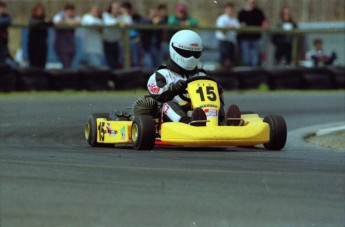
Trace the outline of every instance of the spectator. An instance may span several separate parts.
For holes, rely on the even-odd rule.
[[[32,8],[31,17],[29,21],[28,45],[29,65],[34,67],[45,68],[47,58],[48,44],[47,46],[48,30],[48,26],[52,25],[52,22],[46,20],[45,13],[45,9],[42,3],[38,3]]]
[[[112,69],[116,69],[119,64],[119,56],[120,48],[119,43],[121,39],[121,31],[117,28],[106,28],[103,32],[103,45],[106,62],[108,66]],[[131,24],[132,21],[130,17],[126,17],[121,15],[120,4],[116,2],[112,2],[109,6],[107,11],[102,14],[102,18],[105,25],[119,25],[121,26],[127,24]]]
[[[162,61],[166,62],[168,60],[169,56],[169,34],[167,30],[163,30],[162,35],[161,53]],[[158,15],[160,19],[159,25],[167,25],[168,23],[169,13],[167,5],[163,4],[161,4],[157,6],[158,11]]]
[[[160,24],[168,24],[169,14],[168,9],[166,4],[160,4],[160,6],[159,4],[157,8],[158,12],[158,15],[160,19]]]
[[[98,67],[102,66],[103,62],[104,55],[103,51],[102,32],[102,28],[86,28],[83,39],[83,51],[85,55],[86,65],[94,67]],[[101,18],[101,12],[99,7],[95,5],[92,5],[89,12],[82,17],[81,24],[85,26],[92,26],[103,25]]]
[[[235,60],[235,56],[236,32],[232,31],[225,32],[221,31],[217,31],[216,33],[216,37],[219,41],[219,52],[220,50],[221,63],[224,69],[230,69],[234,66]],[[234,4],[232,3],[227,3],[225,6],[224,10],[224,14],[220,15],[218,18],[216,22],[216,26],[220,28],[239,28],[240,26],[238,19],[233,17],[234,9]]]
[[[68,29],[56,29],[55,33],[54,48],[56,54],[59,60],[62,64],[64,68],[70,68],[73,60],[76,53],[75,30],[70,28]],[[75,13],[75,6],[71,4],[65,4],[64,10],[55,15],[53,19],[54,24],[60,25],[76,25],[80,24],[80,19]]]
[[[169,17],[168,22],[168,24],[172,25],[183,26],[196,26],[198,25],[198,21],[195,19],[189,16],[188,12],[187,7],[184,3],[177,3],[175,6],[175,14]]]
[[[161,55],[162,32],[163,31],[157,30],[146,30],[141,32],[142,44],[144,52],[144,63],[145,67],[150,69],[155,68],[157,68],[161,63],[162,58]],[[160,23],[160,19],[159,17],[156,9],[149,9],[148,12],[148,17],[143,20],[143,23],[146,24],[156,25]]]
[[[281,63],[285,65],[290,65],[292,56],[292,47],[293,37],[290,35],[286,35],[278,34],[272,36],[272,41],[275,46],[275,53],[274,57],[275,61],[275,64],[279,64]],[[285,7],[281,10],[280,15],[280,20],[276,25],[276,27],[282,29],[286,31],[290,31],[297,28],[297,23],[293,20],[291,10],[289,7]]]
[[[139,31],[136,29],[130,29],[129,33],[130,39],[130,44],[131,56],[132,66],[137,67],[139,67],[141,64],[142,49],[141,48],[141,40]],[[132,24],[138,24],[142,22],[142,17],[138,14],[134,12],[132,4],[128,1],[124,1],[121,6],[122,8],[122,12],[126,17],[130,17],[132,20]]]
[[[8,27],[11,23],[11,17],[7,12],[7,4],[3,1],[0,0],[0,64],[5,64],[10,55],[9,56],[8,43]]]
[[[238,38],[241,44],[241,53],[243,60],[245,66],[258,66],[260,62],[259,41],[261,37],[261,34],[253,33],[243,33],[238,35]],[[257,26],[267,28],[268,26],[267,22],[263,13],[258,7],[257,9],[257,4],[256,0],[247,0],[245,8],[240,11],[238,16],[241,27],[252,26]]]
[[[316,67],[320,66],[320,63],[325,66],[332,65],[334,61],[335,61],[337,57],[335,53],[334,52],[330,53],[330,52],[323,49],[323,41],[320,39],[316,39],[313,41],[314,49],[310,50],[306,53],[306,59],[313,62]]]

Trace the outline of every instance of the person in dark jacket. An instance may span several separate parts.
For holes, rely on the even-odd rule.
[[[55,30],[54,50],[59,60],[63,66],[63,68],[71,68],[73,60],[75,56],[76,52],[75,29],[68,28],[64,29],[60,28]],[[63,25],[74,26],[80,24],[80,17],[77,16],[76,13],[75,5],[69,3],[65,5],[64,9],[56,14],[53,18],[54,24],[59,25]]]
[[[4,64],[9,55],[8,46],[8,27],[11,23],[11,17],[7,12],[7,4],[3,1],[0,0],[0,64]]]
[[[32,9],[32,13],[29,22],[28,45],[28,49],[29,65],[33,67],[45,68],[47,57],[48,48],[47,44],[48,32],[48,27],[53,23],[46,20],[45,13],[45,9],[42,3],[37,3]]]
[[[144,63],[145,67],[149,69],[156,68],[160,65],[162,61],[161,50],[161,46],[163,35],[162,31],[158,30],[142,30],[141,33],[142,46],[144,51]],[[145,24],[158,25],[160,22],[160,18],[157,13],[157,9],[149,9],[148,12],[148,17],[144,19],[142,23]]]
[[[133,68],[134,67],[140,67],[141,65],[141,58],[142,54],[141,41],[140,32],[136,29],[131,29],[129,30],[130,42],[131,60]],[[142,18],[139,14],[134,11],[132,3],[129,1],[124,1],[121,5],[121,9],[123,17],[130,17],[131,19],[131,23],[129,24],[139,24],[142,22]]]
[[[259,42],[261,38],[261,34],[253,33],[240,33],[237,37],[240,43],[242,59],[245,66],[260,66],[260,49]],[[267,28],[268,24],[265,16],[262,10],[257,7],[257,0],[247,0],[245,8],[240,11],[238,17],[241,27],[254,26],[258,27]]]
[[[272,41],[275,46],[275,54],[274,56],[275,64],[279,64],[281,63],[285,65],[290,65],[291,61],[292,49],[292,45],[293,37],[290,35],[277,34],[272,36]],[[288,7],[284,7],[281,11],[280,16],[280,20],[276,25],[276,27],[287,31],[290,31],[297,28],[297,23],[293,20],[292,15],[291,9]]]

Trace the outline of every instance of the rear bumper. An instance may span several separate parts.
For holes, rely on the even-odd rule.
[[[265,143],[269,141],[269,126],[266,122],[252,122],[244,126],[210,126],[200,127],[192,126],[185,124],[177,122],[171,122],[163,124],[161,130],[161,141],[171,145],[194,146],[254,146]]]

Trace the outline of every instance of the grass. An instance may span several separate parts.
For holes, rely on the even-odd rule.
[[[77,91],[73,90],[55,91],[29,91],[17,92],[19,91],[11,92],[0,92],[0,99],[1,97],[18,96],[35,96],[39,97],[41,96],[43,97],[48,96],[52,97],[53,96],[84,96],[89,95],[102,96],[107,95],[105,96],[122,95],[129,95],[127,96],[134,95],[136,96],[141,95],[146,95],[147,93],[148,92],[143,89],[137,89],[139,90],[134,90],[114,91]]]
[[[141,89],[137,89],[133,90],[109,91],[78,91],[74,90],[54,91],[25,91],[21,92],[17,91],[13,92],[0,92],[0,98],[28,96],[33,97],[39,97],[70,96],[115,96],[119,95],[119,96],[123,95],[130,96],[143,96],[148,94],[147,90]],[[326,94],[333,93],[345,93],[345,89],[331,90],[292,90],[294,89],[288,90],[277,90],[271,91],[266,84],[261,84],[257,89],[239,90],[225,90],[224,93],[227,94],[252,94],[275,93],[279,93],[283,94],[285,93],[289,94],[298,93],[328,93]]]

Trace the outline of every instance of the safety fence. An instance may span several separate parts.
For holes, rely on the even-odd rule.
[[[155,72],[139,69],[141,68],[132,68],[114,71],[107,69],[81,68],[77,70],[61,69],[44,70],[35,68],[22,68],[14,69],[7,65],[0,65],[0,92],[23,91],[46,91],[50,90],[54,91],[69,90],[88,90],[92,91],[101,90],[117,90],[140,89],[146,89],[146,85],[148,78]],[[216,79],[221,86],[226,90],[256,89],[263,85],[271,90],[282,89],[345,89],[345,66],[340,67],[333,67],[311,68],[298,67],[292,68],[274,68],[270,69],[260,68],[237,68],[231,71],[224,71],[220,70],[208,72],[208,74]]]
[[[130,29],[147,30],[160,30],[175,31],[183,29],[192,29],[198,31],[208,31],[213,32],[217,30],[228,31],[235,30],[238,34],[242,32],[251,33],[259,33],[268,35],[279,34],[289,35],[293,37],[293,62],[292,67],[258,68],[245,68],[239,67],[229,71],[218,70],[208,72],[211,76],[215,77],[224,88],[233,90],[242,89],[255,89],[264,84],[268,86],[271,90],[278,89],[345,89],[345,66],[313,68],[298,67],[300,42],[302,36],[309,34],[339,34],[343,36],[345,33],[345,28],[329,29],[299,30],[286,31],[281,29],[263,29],[255,27],[249,27],[237,29],[221,29],[214,27],[187,27],[159,25],[160,26],[144,25],[122,26],[64,26],[60,25],[53,28],[57,29],[96,28],[112,27],[120,30],[123,33],[124,69],[114,71],[107,69],[82,67],[74,70],[68,69],[48,69],[46,70],[28,67],[22,68],[12,68],[6,65],[0,65],[0,91],[56,90],[115,90],[145,88],[148,77],[154,72],[151,70],[144,70],[140,68],[130,68],[131,63],[130,48],[130,40],[129,33]],[[27,25],[17,25],[10,26],[10,29],[22,29],[27,27]],[[209,45],[207,41],[204,46]]]
[[[238,28],[218,28],[214,26],[199,26],[195,27],[185,26],[159,25],[148,25],[142,24],[127,26],[121,25],[107,26],[101,25],[103,26],[66,25],[54,25],[53,29],[78,29],[82,28],[87,29],[97,29],[112,28],[117,29],[122,34],[122,38],[121,42],[123,47],[123,67],[127,68],[131,67],[130,34],[131,29],[136,29],[140,31],[158,31],[156,30],[166,31],[170,34],[181,29],[191,29],[200,32],[208,32],[209,35],[214,33],[216,31],[234,31],[238,34],[245,33],[259,33],[266,37],[270,37],[277,34],[292,36],[292,59],[291,66],[298,66],[299,60],[304,60],[305,52],[305,41],[304,37],[307,35],[319,34],[328,35],[340,35],[339,46],[344,44],[344,40],[345,28],[341,22],[340,26],[336,26],[336,28],[310,29],[297,29],[288,31],[277,28],[270,28],[264,29],[260,27],[252,27],[250,26]],[[217,45],[214,45],[216,41],[213,34],[212,37],[208,36],[208,40],[204,44],[207,49],[213,48],[213,51],[217,51]],[[12,24],[10,29],[19,31],[28,27],[26,24]],[[264,44],[262,49],[266,49],[267,45]],[[213,61],[217,62],[219,60],[214,58]],[[341,56],[345,53],[337,53]],[[265,40],[266,44],[269,40]],[[16,46],[20,46],[20,44],[16,44]],[[343,51],[341,47],[339,50]]]

